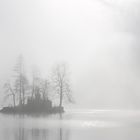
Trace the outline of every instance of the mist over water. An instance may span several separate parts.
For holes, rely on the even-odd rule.
[[[59,62],[65,62],[69,65],[72,88],[75,104],[71,105],[64,104],[64,108],[66,108],[66,112],[61,115],[35,116],[21,115],[8,115],[0,113],[0,140],[87,140],[140,140],[140,135],[139,131],[140,127],[140,90],[139,86],[140,80],[140,43],[139,39],[140,35],[140,12],[139,8],[140,4],[139,0],[69,0],[26,0],[22,1],[16,0],[5,0],[0,2],[0,88],[0,107],[12,105],[10,101],[5,102],[4,99],[5,94],[3,90],[3,85],[6,81],[13,80],[13,68],[20,53],[25,57],[25,69],[27,75],[31,78],[32,72],[32,68],[37,67],[41,73],[41,77],[46,78],[50,73],[52,67]]]
[[[87,139],[92,140],[92,139],[99,140],[109,140],[114,139],[125,140],[123,139],[131,140],[133,139],[138,140],[140,137],[139,131],[138,130],[140,126],[140,122],[139,118],[140,116],[140,112],[138,111],[100,111],[96,110],[98,111],[86,112],[81,112],[74,113],[71,112],[64,114],[60,117],[59,115],[45,116],[44,117],[38,116],[32,116],[4,115],[0,114],[0,124],[1,122],[0,131],[0,139],[9,140],[47,140],[75,140],[79,139],[83,140]]]
[[[140,64],[139,59],[139,25],[140,21],[139,16],[139,0],[131,1],[121,0],[117,1],[109,0],[96,0],[68,1],[60,0],[58,3],[56,0],[50,1],[28,1],[20,2],[15,0],[11,2],[1,1],[0,4],[0,24],[0,31],[1,29],[0,38],[0,60],[1,68],[0,75],[1,105],[3,105],[3,97],[4,95],[2,87],[4,82],[10,79],[13,75],[12,71],[18,55],[22,53],[25,58],[26,68],[27,73],[31,75],[31,68],[37,66],[41,72],[43,77],[49,74],[51,68],[55,63],[62,62],[66,62],[70,65],[72,83],[73,85],[73,91],[77,104],[77,108],[92,108],[99,109],[106,108],[115,109],[124,108],[128,109],[135,108],[139,108],[139,91],[139,80],[140,82],[139,68]]]

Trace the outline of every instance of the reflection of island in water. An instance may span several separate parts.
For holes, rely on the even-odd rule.
[[[24,121],[24,116],[18,123],[16,127],[12,127],[12,129],[8,127],[7,127],[4,129],[3,130],[4,133],[2,134],[3,136],[3,140],[68,140],[69,138],[69,129],[67,128],[63,128],[61,125],[61,120],[63,118],[60,118],[60,120],[57,121],[60,121],[60,125],[56,126],[52,126],[54,127],[47,125],[49,126],[41,126],[39,123],[38,126],[33,124],[30,127],[29,124],[28,125],[28,127]]]
[[[21,115],[14,115],[0,114],[0,140],[140,140],[140,132],[139,134],[140,128],[140,120],[137,118],[140,118],[140,114],[139,111],[135,114],[133,115],[131,111],[131,118],[129,113],[129,115],[128,116],[128,112],[124,112],[122,115],[119,114],[123,112],[105,112],[101,111],[101,112],[88,113],[84,114],[80,113],[64,113],[62,117],[61,118],[58,114],[45,116],[45,117],[41,116]]]

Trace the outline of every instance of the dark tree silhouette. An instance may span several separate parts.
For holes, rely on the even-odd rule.
[[[5,93],[6,93],[5,99],[6,99],[10,96],[14,97],[13,98],[13,107],[17,106],[16,105],[16,102],[15,97],[15,95],[16,97],[15,92],[12,87],[10,83],[8,82],[4,84]]]
[[[39,68],[34,67],[32,71],[32,83],[31,87],[32,89],[32,93],[31,98],[34,99],[35,98],[35,94],[40,90],[40,83],[41,79],[39,70],[37,69]]]
[[[19,98],[19,105],[24,105],[25,103],[25,95],[26,89],[28,86],[28,80],[25,74],[24,67],[23,58],[21,54],[18,58],[17,63],[14,69],[15,73],[15,89],[17,94],[18,92]]]
[[[34,69],[33,74],[32,83],[30,84],[25,74],[24,65],[22,56],[19,56],[18,59],[16,66],[14,67],[15,75],[14,79],[12,79],[12,86],[8,81],[4,86],[6,94],[5,99],[6,99],[10,96],[12,96],[13,103],[13,107],[4,107],[1,111],[5,112],[18,113],[60,113],[64,112],[64,108],[63,105],[64,99],[66,99],[70,102],[73,102],[69,76],[68,67],[66,67],[66,64],[62,64],[56,65],[54,69],[53,70],[52,79],[46,78],[47,79],[42,78],[39,71]],[[58,95],[59,99],[59,105],[53,107],[53,103],[55,103],[55,96],[51,96],[53,95]],[[56,94],[51,94],[55,92]]]
[[[64,97],[66,100],[67,98],[69,102],[72,102],[73,101],[71,91],[71,89],[69,75],[68,68],[67,70],[66,64],[59,64],[55,66],[53,70],[52,79],[53,88],[55,91],[59,96],[59,107],[62,107]]]
[[[43,101],[44,100],[48,100],[49,98],[49,90],[50,84],[49,80],[43,80],[41,79],[40,87],[40,91],[42,94]]]

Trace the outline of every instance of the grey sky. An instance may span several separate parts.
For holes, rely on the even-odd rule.
[[[138,0],[113,0],[45,0],[0,0],[0,64],[1,68],[0,73],[0,79],[1,83],[9,77],[16,61],[16,57],[21,53],[25,56],[25,60],[28,68],[35,64],[39,66],[43,74],[46,74],[51,65],[60,61],[65,61],[69,63],[71,69],[75,96],[78,106],[82,107],[97,108],[111,107],[115,108],[124,107],[128,108],[139,106],[138,101],[140,98],[139,91],[140,93],[139,84],[140,80],[139,73],[139,43],[138,39],[140,30],[139,26],[140,21],[139,14],[140,14],[139,5],[140,4]]]

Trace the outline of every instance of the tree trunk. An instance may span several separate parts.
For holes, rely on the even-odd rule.
[[[13,93],[13,103],[15,109],[15,95]]]
[[[62,107],[63,96],[63,92],[62,89],[63,89],[61,85],[60,90],[60,100],[59,107]]]
[[[19,104],[21,107],[22,103],[22,94],[21,96],[22,92],[22,81],[21,77],[22,79],[21,75],[21,73],[19,78],[21,79],[19,79],[20,81],[19,89],[20,87],[19,91],[20,89],[19,93],[20,91],[19,96]]]
[[[9,84],[9,89],[11,92],[12,97],[13,95],[13,105],[15,108],[15,94],[12,89],[10,85]]]
[[[33,77],[32,90],[32,95],[31,96],[32,100],[33,100],[35,92],[35,84],[34,77]]]
[[[25,103],[25,91],[23,86],[23,107]]]

